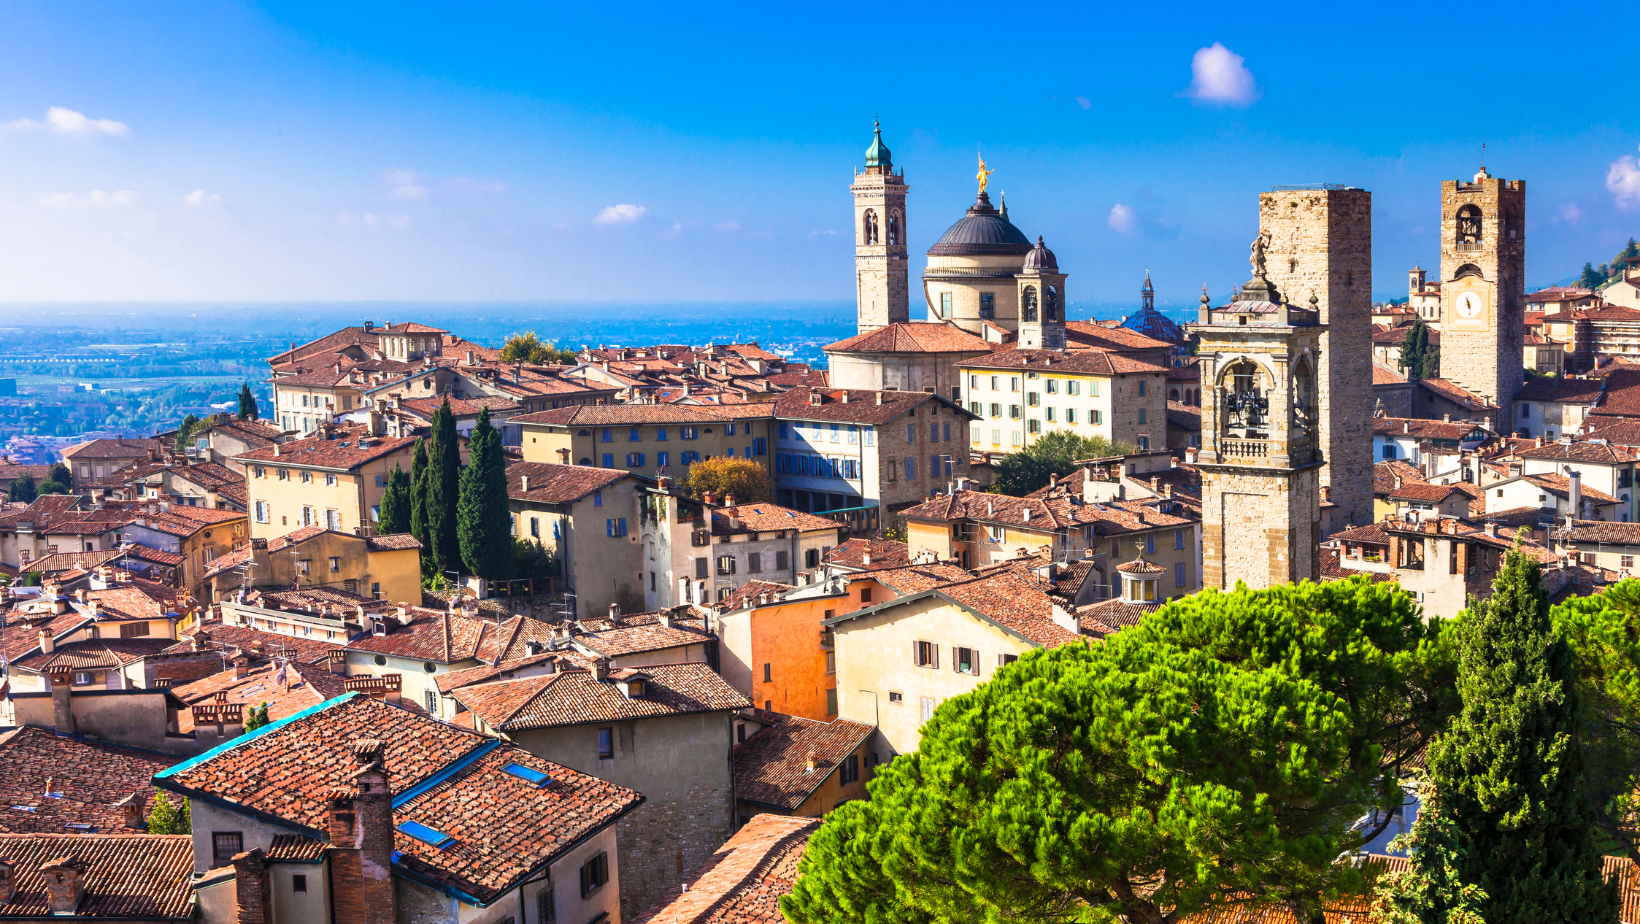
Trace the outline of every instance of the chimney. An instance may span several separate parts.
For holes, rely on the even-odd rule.
[[[15,894],[15,878],[12,861],[0,857],[0,906],[11,902]]]
[[[671,479],[667,476],[662,475],[657,477],[657,486],[660,491],[669,491],[671,487]]]
[[[72,735],[77,730],[72,709],[72,694],[71,690],[72,668],[53,665],[48,670],[53,710],[53,722],[56,732],[61,735]]]
[[[601,657],[593,659],[592,668],[594,677],[597,681],[606,682],[609,677],[610,664],[609,659]]]
[[[326,668],[330,674],[346,676],[347,672],[345,649],[338,648],[328,652],[326,656]]]
[[[530,489],[529,484],[529,476],[526,474],[521,474],[520,479],[520,490],[527,493]]]
[[[705,506],[710,507],[716,506],[717,495],[713,492],[708,491],[702,493],[702,501]]]
[[[1403,434],[1410,434],[1410,421],[1403,421]]]
[[[273,916],[269,869],[269,865],[262,850],[259,848],[236,855],[232,860],[235,874],[237,909],[236,924],[272,924]]]
[[[139,831],[145,830],[144,815],[144,795],[140,792],[134,792],[118,802],[115,806],[121,809],[123,826],[128,830]]]
[[[618,603],[611,603],[608,608],[608,617],[611,623],[615,625],[620,625],[620,607]]]
[[[726,494],[724,497],[724,507],[736,507],[735,496],[732,494]]]
[[[39,631],[39,648],[43,654],[52,654],[54,651],[54,640],[52,632],[49,628],[41,628]]]
[[[814,752],[810,751],[807,755],[806,760],[806,766],[805,773],[813,773],[816,768],[816,756]]]
[[[236,679],[243,679],[247,677],[249,672],[249,657],[242,652],[235,655],[231,660],[232,665]]]
[[[339,913],[336,918],[371,924],[396,924],[396,911],[391,871],[394,848],[392,800],[385,761],[386,744],[381,740],[361,739],[354,742],[354,757],[359,769],[352,775],[358,790],[354,801],[357,817],[354,840],[359,852],[359,891],[362,914],[345,918]]]
[[[1330,502],[1330,485],[1322,485],[1320,488],[1320,499],[1323,504]],[[1169,492],[1171,495],[1171,490]]]
[[[85,893],[84,881],[85,863],[76,857],[63,856],[46,862],[41,869],[52,915],[74,915],[82,901]]]
[[[1581,476],[1580,471],[1573,470],[1568,472],[1569,492],[1568,518],[1581,519],[1582,505]]]
[[[402,674],[394,673],[380,675],[385,687],[385,702],[396,705],[402,703]]]
[[[869,567],[871,564],[871,554],[869,549],[862,554],[862,563],[864,567]]]
[[[1451,421],[1451,414],[1446,412],[1443,416],[1443,422],[1450,423]]]

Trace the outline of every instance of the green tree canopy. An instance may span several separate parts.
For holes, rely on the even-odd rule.
[[[431,536],[427,520],[428,474],[429,468],[426,442],[425,438],[417,438],[412,451],[410,522],[410,531],[422,545],[422,555],[426,571],[431,560]]]
[[[1420,317],[1409,327],[1398,357],[1398,361],[1408,379],[1414,381],[1437,377],[1438,348],[1431,344],[1428,325]]]
[[[513,559],[513,545],[505,466],[500,433],[490,423],[489,410],[484,408],[469,438],[469,464],[460,473],[460,491],[457,527],[461,558],[470,572],[492,580],[510,578]]]
[[[1601,855],[1582,777],[1578,701],[1572,648],[1553,626],[1537,565],[1518,550],[1511,551],[1493,584],[1493,595],[1469,609],[1459,621],[1460,659],[1456,686],[1463,706],[1450,727],[1431,747],[1428,762],[1431,810],[1421,812],[1410,835],[1414,851],[1410,870],[1387,889],[1387,920],[1396,924],[1443,924],[1466,916],[1493,924],[1555,922],[1617,924],[1619,904],[1617,883],[1603,880]]]
[[[768,502],[772,497],[772,486],[767,468],[752,460],[724,457],[716,457],[691,464],[688,469],[687,490],[689,495],[698,499],[708,492],[716,494],[719,503],[732,494],[737,503]]]
[[[375,531],[377,535],[388,535],[412,532],[411,518],[413,501],[410,476],[396,463],[382,497]]]
[[[179,796],[180,808],[174,807],[168,794],[164,790],[156,793],[149,811],[147,833],[152,834],[191,834],[191,819],[187,799]]]
[[[31,472],[23,472],[14,479],[9,489],[8,495],[11,502],[24,503],[30,503],[38,497],[39,491],[34,476]]]
[[[508,335],[500,354],[500,360],[505,363],[525,363],[535,365],[552,364],[556,363],[571,364],[576,362],[574,351],[560,351],[550,342],[544,342],[539,339],[534,330]]]
[[[1073,471],[1077,460],[1122,455],[1134,452],[1133,447],[1098,437],[1086,437],[1068,431],[1054,430],[1042,435],[1021,451],[1008,454],[995,466],[996,478],[995,486],[1000,493],[1012,496],[1024,496],[1047,485],[1050,475],[1067,476]]]
[[[265,701],[258,706],[253,707],[247,711],[243,729],[247,733],[263,727],[269,724],[271,720],[269,714],[269,704]]]
[[[1313,920],[1324,900],[1361,887],[1358,867],[1334,862],[1372,837],[1354,823],[1389,799],[1384,775],[1407,759],[1442,723],[1440,686],[1449,654],[1402,593],[1359,579],[1333,584],[1203,593],[1168,605],[1134,628],[1099,644],[1072,644],[1028,654],[973,691],[940,704],[914,753],[899,756],[869,784],[872,800],[841,805],[810,842],[796,889],[781,905],[796,924],[838,921],[897,922],[1039,920],[1166,923],[1252,895]]]
[[[237,418],[255,420],[259,419],[259,410],[256,400],[249,387],[248,383],[244,383],[238,396]]]
[[[184,418],[179,426],[175,440],[176,447],[179,451],[185,449],[189,438],[193,432],[201,426],[201,420],[195,415],[191,413]]]
[[[448,395],[445,395],[431,422],[431,433],[428,444],[428,485],[426,497],[426,516],[432,554],[437,569],[441,572],[462,570],[457,529],[457,508],[459,497],[460,443]]]
[[[1574,285],[1586,288],[1597,288],[1605,282],[1605,275],[1594,267],[1591,262],[1586,262],[1581,274]]]

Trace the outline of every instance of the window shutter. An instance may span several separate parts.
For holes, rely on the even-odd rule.
[[[978,677],[981,673],[981,654],[977,649],[971,650],[971,667],[972,675]]]
[[[939,666],[940,644],[930,642],[929,645],[931,660],[931,666],[937,669]]]
[[[587,896],[590,890],[591,872],[591,863],[583,865],[580,869],[580,891],[583,898]]]
[[[913,641],[913,665],[921,665],[920,656],[920,642],[916,641]]]

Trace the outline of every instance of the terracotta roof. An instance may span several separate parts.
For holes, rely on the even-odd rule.
[[[125,553],[116,549],[88,552],[61,552],[49,554],[29,562],[27,570],[45,575],[50,575],[56,572],[74,569],[90,570],[99,565],[123,558]]]
[[[81,738],[57,735],[53,730],[24,726],[0,736],[0,825],[0,830],[9,833],[72,833],[67,824],[88,825],[95,832],[108,833],[123,830],[123,813],[116,803],[135,793],[150,805],[155,791],[149,778],[179,761],[178,757]],[[48,784],[53,797],[46,797]]]
[[[1036,645],[1051,647],[1076,639],[1076,634],[1052,621],[1054,602],[1046,591],[1050,586],[1046,581],[1022,575],[1009,569],[963,582],[947,584],[925,591],[908,595],[886,603],[845,614],[826,621],[826,625],[833,625],[919,600],[931,595],[937,595],[1006,630]]]
[[[1027,370],[1048,374],[1110,376],[1122,374],[1167,374],[1167,367],[1146,362],[1116,353],[1087,350],[1066,352],[1031,349],[1014,349],[961,361],[955,364],[958,369],[974,369]]]
[[[64,458],[73,460],[147,458],[164,454],[166,447],[161,440],[119,437],[111,439],[95,439],[64,449],[61,453]]]
[[[826,345],[823,350],[828,353],[913,353],[988,352],[993,348],[981,338],[949,322],[901,322],[892,324]]]
[[[505,398],[493,396],[458,398],[451,396],[449,400],[452,415],[457,418],[478,417],[484,409],[489,409],[493,413],[499,411],[515,411],[522,410],[523,406]],[[401,400],[401,406],[430,420],[433,414],[441,407],[444,396]]]
[[[779,419],[884,425],[929,402],[937,402],[962,414],[968,414],[957,405],[931,392],[913,391],[884,391],[853,389],[818,389],[799,387],[783,393],[774,405]],[[820,396],[821,404],[812,403],[815,395]]]
[[[1523,388],[1516,396],[1516,400],[1549,403],[1563,402],[1567,403],[1594,404],[1606,389],[1606,381],[1602,379],[1552,378],[1534,376],[1528,378]]]
[[[323,841],[297,834],[279,834],[274,837],[266,854],[267,860],[277,862],[314,862],[323,858],[329,845],[328,841]]]
[[[1098,638],[1105,638],[1123,629],[1137,626],[1143,617],[1162,607],[1163,602],[1135,603],[1114,596],[1113,598],[1078,608],[1076,614],[1080,633]]]
[[[1172,345],[1120,326],[1105,327],[1085,321],[1069,320],[1065,323],[1067,338],[1067,350],[1071,352],[1090,349],[1111,352],[1141,352],[1170,350]]]
[[[38,639],[34,640],[36,650],[12,662],[15,668],[43,673],[53,667],[81,670],[115,669],[153,655],[163,654],[176,643],[168,638],[99,638],[68,642],[56,642],[53,653],[38,651]]]
[[[1570,482],[1568,476],[1546,473],[1520,476],[1525,480],[1552,494],[1564,499],[1569,499]],[[1581,499],[1589,501],[1602,505],[1620,503],[1618,499],[1596,489],[1585,483],[1580,486]]]
[[[572,636],[574,641],[604,657],[617,658],[626,655],[660,651],[704,643],[713,637],[705,631],[703,619],[673,616],[671,628],[659,622],[660,613],[644,613],[621,616],[618,624],[612,624],[605,620],[581,622],[589,631]]]
[[[1419,469],[1406,461],[1397,459],[1379,462],[1374,464],[1374,493],[1386,495],[1405,483],[1425,483],[1427,480]]]
[[[900,567],[910,564],[909,548],[906,543],[892,540],[868,538],[850,539],[835,547],[825,558],[825,563],[842,568],[865,570],[876,570]]]
[[[258,462],[297,467],[323,468],[347,471],[382,457],[408,451],[415,442],[415,437],[363,436],[361,430],[340,431],[334,439],[313,437],[253,450],[236,457],[240,462]]]
[[[1403,344],[1408,333],[1412,330],[1414,325],[1407,324],[1400,326],[1383,329],[1376,326],[1372,335],[1372,341],[1375,345],[1396,346]],[[1433,329],[1427,329],[1428,341],[1431,346],[1440,346],[1440,331]]]
[[[552,670],[590,669],[594,660],[568,647],[510,660],[505,660],[498,664],[482,664],[474,667],[438,674],[433,679],[435,685],[441,693],[447,695],[458,689],[497,680],[511,680],[513,672],[538,669],[543,673],[547,672],[547,662],[553,662]]]
[[[840,529],[840,524],[836,521],[765,502],[740,504],[736,506],[711,508],[713,533],[719,535],[731,532],[775,532],[794,529],[803,532]],[[732,530],[727,523],[732,518],[740,521],[741,526]]]
[[[1118,565],[1116,570],[1123,573],[1134,574],[1159,574],[1166,573],[1167,569],[1163,566],[1157,565],[1141,558]]]
[[[1486,413],[1494,413],[1498,410],[1497,406],[1479,395],[1445,379],[1439,378],[1427,378],[1419,381],[1420,386],[1439,395],[1444,398],[1469,410]]]
[[[323,837],[328,794],[337,787],[351,786],[355,770],[354,743],[365,738],[386,742],[384,761],[395,804],[393,815],[396,826],[410,820],[445,833],[456,842],[444,850],[397,831],[394,839],[395,863],[424,881],[455,889],[488,904],[590,834],[605,827],[642,802],[640,794],[539,758],[515,746],[351,693],[316,708],[263,727],[156,776],[155,784],[172,791],[219,800],[229,808],[269,814]],[[505,771],[512,764],[548,775],[552,784],[543,786]]]
[[[1460,421],[1442,421],[1413,418],[1375,417],[1371,420],[1374,436],[1394,436],[1418,439],[1435,439],[1462,442],[1475,431],[1482,428],[1480,424]]]
[[[933,562],[906,566],[900,568],[876,570],[860,574],[857,579],[870,579],[894,590],[901,595],[917,593],[949,584],[972,579],[974,575],[954,564]]]
[[[1392,490],[1390,494],[1391,499],[1403,499],[1434,504],[1444,502],[1452,493],[1461,493],[1452,485],[1437,485],[1424,482],[1413,482],[1409,481]]]
[[[282,669],[270,662],[255,666],[241,679],[232,668],[172,689],[176,695],[190,705],[215,701],[218,693],[226,694],[226,702],[242,704],[253,708],[266,704],[272,720],[284,718],[346,693],[344,676],[330,673],[324,666],[306,665],[287,665]],[[188,734],[195,729],[191,710],[178,710],[179,733]]]
[[[819,827],[821,819],[762,814],[754,817],[708,859],[697,872],[672,889],[656,904],[633,920],[631,924],[782,924],[785,920],[779,908],[779,898],[792,892],[808,840]]]
[[[794,589],[794,586],[754,579],[735,589],[728,597],[711,605],[713,609],[726,613],[734,612],[752,606],[762,594],[772,594],[777,598]]]
[[[876,726],[840,719],[822,722],[785,714],[776,725],[763,728],[733,749],[735,798],[784,811],[795,811],[828,777],[846,757],[867,740]],[[813,758],[814,769],[808,769],[808,761]]]
[[[1559,441],[1519,452],[1519,458],[1614,465],[1619,465],[1640,461],[1640,457],[1602,440],[1583,439],[1574,441]]]
[[[1640,546],[1640,523],[1613,523],[1591,520],[1573,520],[1568,538],[1572,542],[1596,543],[1608,545]]]
[[[717,423],[728,419],[721,408],[672,404],[619,404],[615,405],[584,405],[543,411],[509,418],[509,424],[541,424],[570,427],[624,426],[657,424]],[[771,406],[761,404],[752,416],[768,416],[773,411]]]
[[[954,491],[900,511],[901,517],[944,522],[963,519],[1049,533],[1065,529],[1092,526],[1099,535],[1113,535],[1158,528],[1178,528],[1195,523],[1195,516],[1175,505],[1171,513],[1162,513],[1161,506],[1170,502],[1169,498],[1083,503],[1080,497],[1065,491],[1040,492],[1030,497],[1021,498],[975,491]]]
[[[1391,386],[1408,384],[1408,380],[1404,377],[1379,363],[1375,362],[1372,364],[1373,386]]]
[[[389,617],[389,633],[381,635],[367,634],[348,642],[348,649],[409,659],[448,664],[479,658],[497,641],[499,627],[489,620],[441,611],[412,607],[410,612],[411,620],[407,626]],[[487,635],[490,646],[483,645]]]
[[[636,670],[611,670],[608,680],[599,681],[592,671],[576,669],[527,678],[474,685],[458,689],[451,695],[495,730],[508,732],[600,722],[609,722],[742,709],[751,703],[704,663],[648,665]],[[643,695],[630,697],[623,693],[616,681],[643,681]]]
[[[270,658],[283,649],[294,651],[297,664],[323,664],[330,652],[345,647],[339,643],[262,631],[242,626],[224,624],[219,619],[195,624],[181,633],[185,640],[179,645],[191,647],[191,639],[203,630],[208,636],[211,645],[243,652],[255,660]]]
[[[13,897],[5,905],[5,917],[56,921],[42,869],[66,857],[83,864],[84,897],[69,919],[75,920],[122,919],[193,921],[194,913],[192,837],[188,835],[96,834],[0,834],[0,856],[11,863],[15,880]]]
[[[1387,545],[1389,539],[1385,534],[1381,525],[1377,523],[1352,528],[1335,533],[1327,539],[1351,543],[1363,543],[1379,545]]]
[[[565,504],[572,503],[629,476],[629,472],[585,466],[563,465],[531,462],[515,462],[505,467],[509,498],[513,500],[551,504]],[[527,477],[529,481],[529,491],[523,490],[523,480]]]

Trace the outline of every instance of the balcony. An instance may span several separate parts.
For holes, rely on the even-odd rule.
[[[1454,246],[1455,251],[1460,252],[1477,252],[1484,250],[1484,243],[1479,241],[1457,241]]]
[[[1218,448],[1222,457],[1227,458],[1240,458],[1267,459],[1270,453],[1271,441],[1263,440],[1229,439],[1221,442]]]

